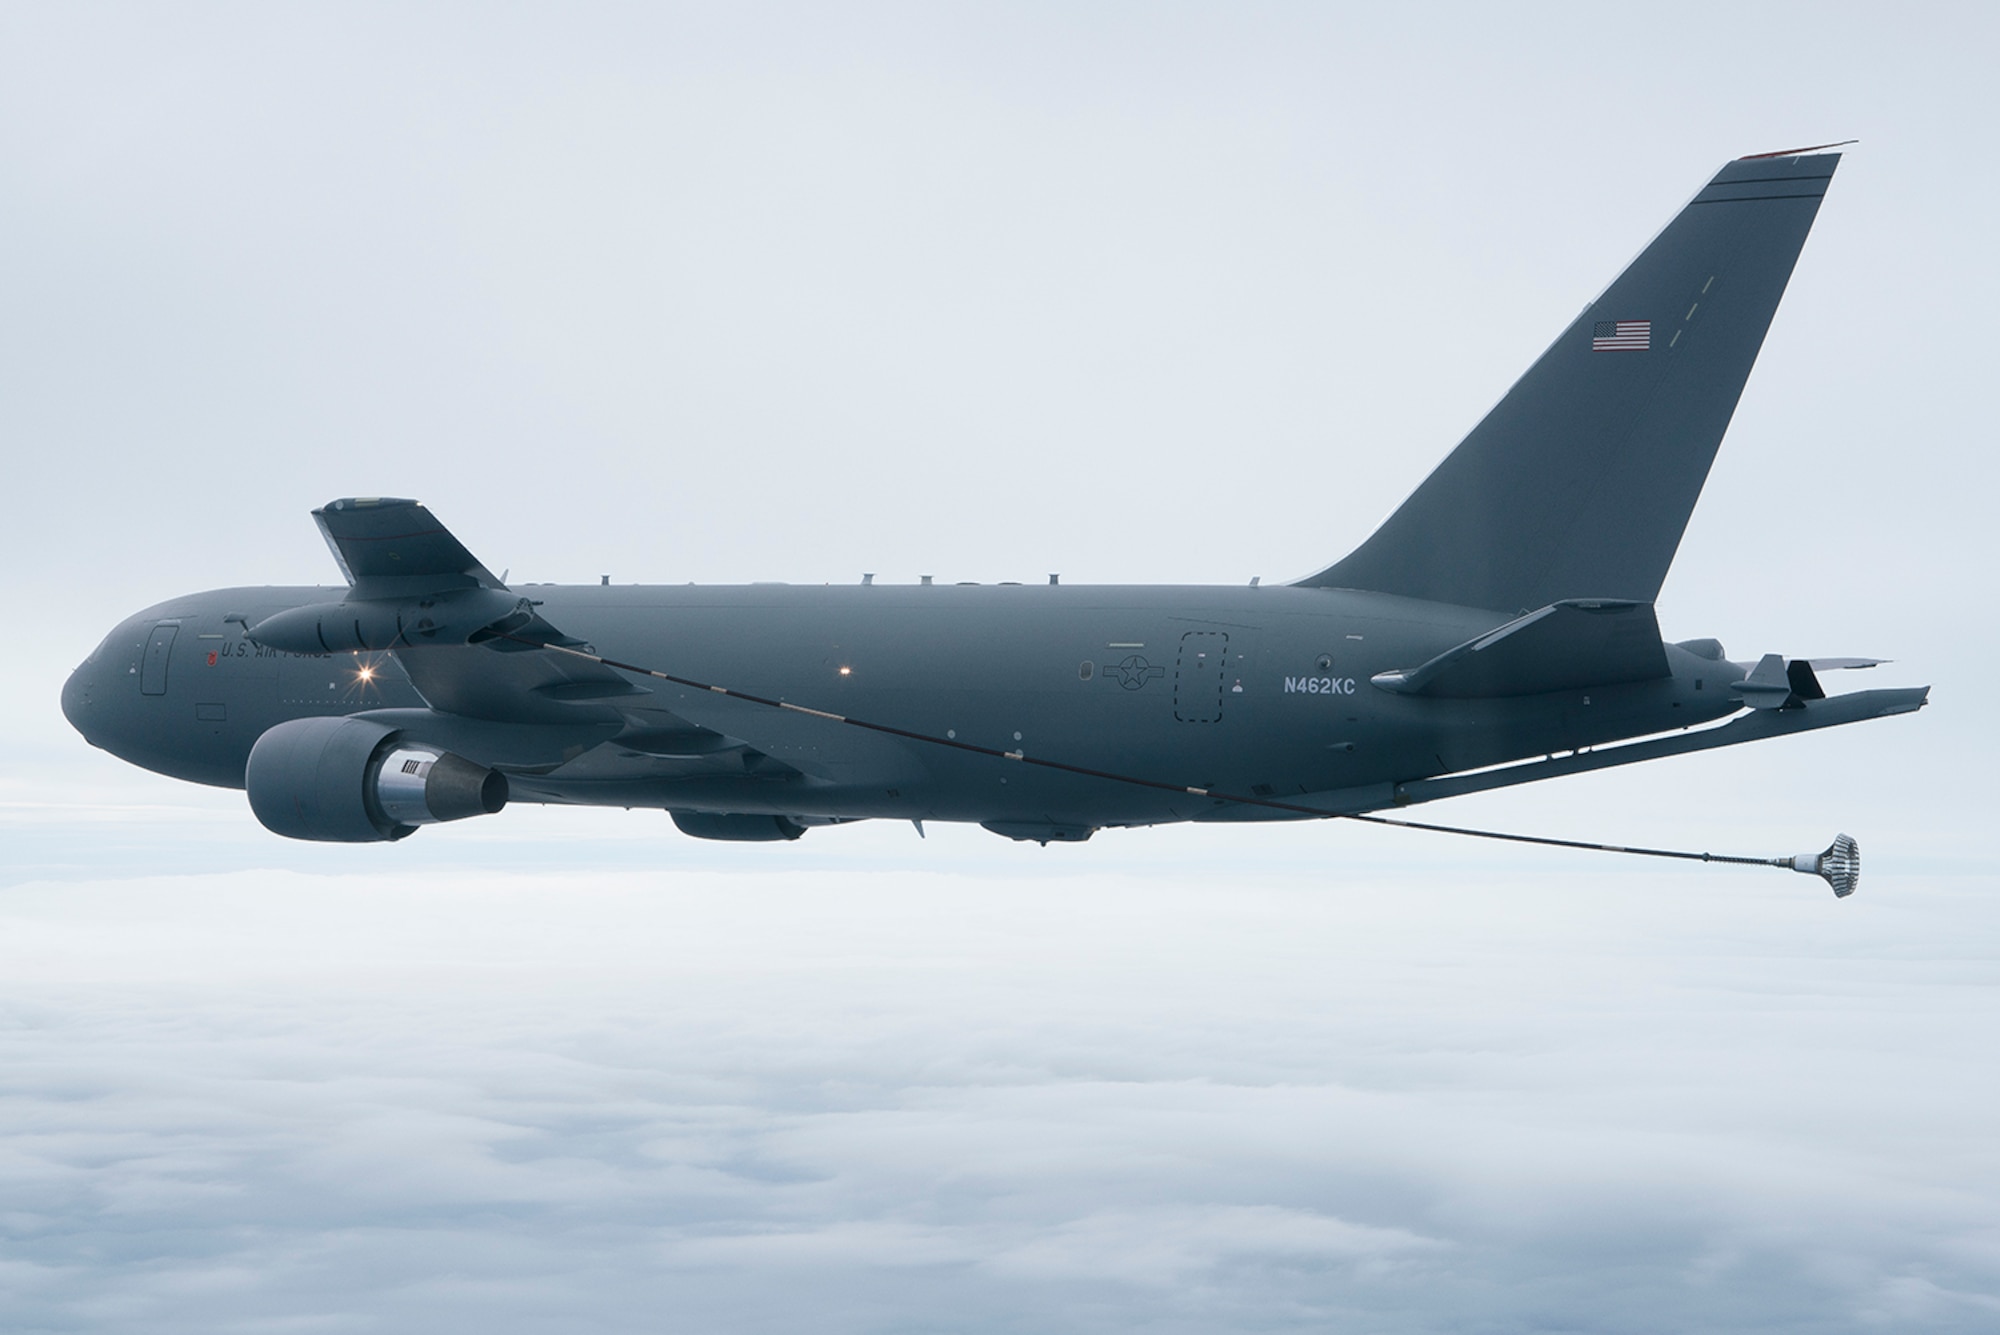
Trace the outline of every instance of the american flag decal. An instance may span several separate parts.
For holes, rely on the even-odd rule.
[[[1649,350],[1650,344],[1651,320],[1598,321],[1593,328],[1592,351],[1629,350]]]

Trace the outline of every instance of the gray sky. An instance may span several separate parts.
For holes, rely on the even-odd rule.
[[[1977,142],[1999,111],[1986,64],[2000,28],[1985,6],[1397,7],[0,7],[0,436],[12,505],[0,541],[26,643],[0,682],[0,1311],[19,1329],[659,1328],[666,1311],[701,1329],[1989,1329],[2000,1306],[2000,1224],[1990,1152],[2000,927],[1984,845],[1994,786],[1990,355],[1996,201]],[[778,850],[697,845],[649,813],[519,811],[383,849],[307,849],[265,836],[240,800],[124,768],[70,734],[54,703],[62,677],[113,621],[176,591],[337,578],[306,511],[339,494],[420,496],[492,566],[529,580],[994,579],[1238,582],[1315,570],[1360,540],[1725,158],[1854,136],[1660,602],[1669,636],[1719,635],[1734,654],[1873,654],[1898,661],[1838,686],[1935,683],[1924,715],[1453,803],[1440,816],[1555,834],[1778,854],[1857,834],[1869,865],[1860,897],[1836,906],[1804,878],[1589,862],[1338,826],[1110,833],[1079,849],[1018,849],[975,830],[839,829]]]

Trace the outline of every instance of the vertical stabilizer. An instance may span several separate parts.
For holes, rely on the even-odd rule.
[[[1737,160],[1724,168],[1553,345],[1385,523],[1349,556],[1299,584],[1371,590],[1490,609],[1525,611],[1569,598],[1655,599],[1840,155]]]

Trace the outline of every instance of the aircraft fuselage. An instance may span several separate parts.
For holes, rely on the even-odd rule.
[[[918,733],[1181,786],[1276,798],[1342,791],[1349,810],[1390,805],[1395,783],[1711,722],[1743,707],[1729,689],[1745,668],[1668,645],[1670,677],[1491,700],[1406,697],[1370,683],[1375,674],[1411,667],[1509,620],[1508,614],[1347,590],[1186,586],[580,586],[520,585],[543,615],[604,657]],[[293,718],[368,714],[507,773],[515,800],[762,813],[817,820],[886,817],[1077,829],[1198,819],[1271,819],[1284,813],[1043,769],[854,729],[628,673],[632,694],[523,694],[502,685],[488,708],[477,681],[429,680],[429,701],[392,654],[296,654],[257,645],[243,628],[288,607],[338,601],[344,588],[264,588],[211,591],[168,601],[124,621],[75,673],[64,693],[64,711],[91,742],[147,769],[207,784],[242,788],[249,750],[267,729]],[[421,678],[423,654],[505,655],[465,648],[400,650]]]

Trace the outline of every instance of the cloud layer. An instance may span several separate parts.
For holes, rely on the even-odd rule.
[[[15,1329],[116,1331],[477,1328],[492,1330],[1547,1330],[1989,1328],[2000,1308],[2000,1241],[1988,1140],[1998,1081],[1977,1057],[1995,1020],[1993,909],[1947,879],[1834,906],[1801,880],[1640,874],[1462,885],[1232,876],[1215,863],[1167,873],[1041,877],[826,873],[310,876],[277,872],[15,887],[4,892],[0,1298]]]

